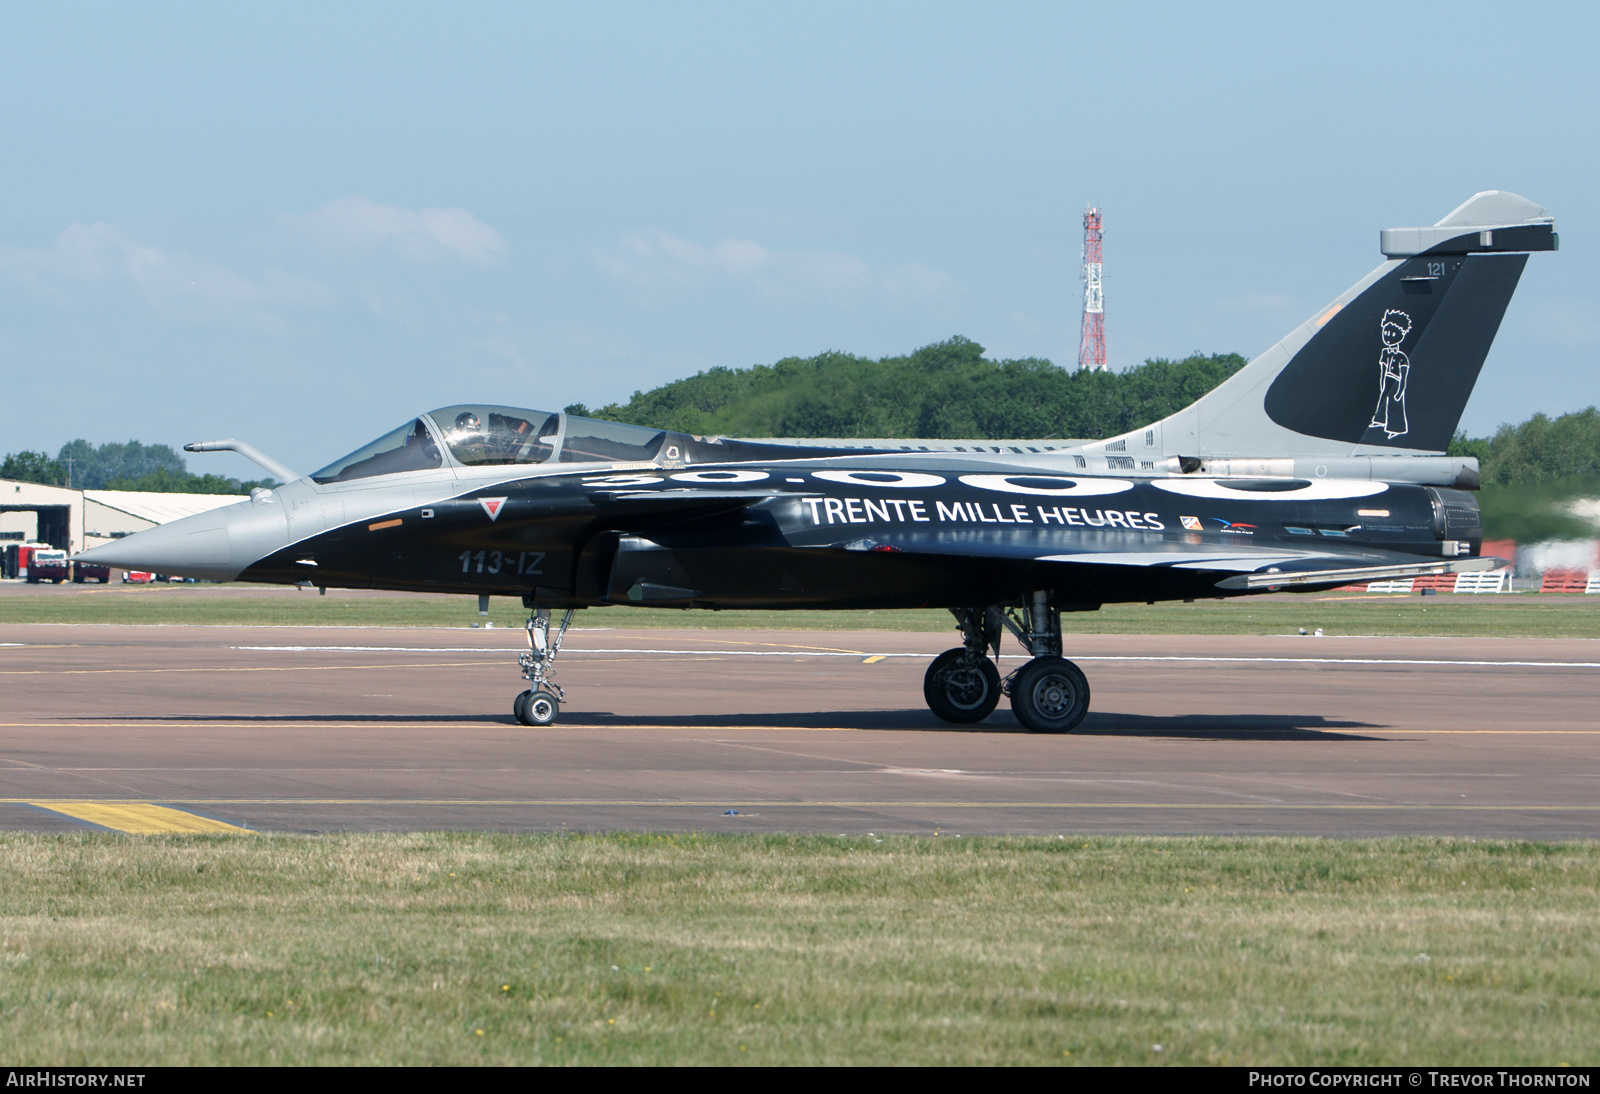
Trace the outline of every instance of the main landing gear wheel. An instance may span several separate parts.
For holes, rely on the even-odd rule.
[[[1001,694],[999,674],[993,663],[987,657],[963,647],[949,650],[938,656],[929,667],[925,676],[924,697],[931,711],[945,721],[958,724],[978,723],[991,714],[997,705]]]
[[[530,726],[547,726],[554,723],[559,713],[559,702],[556,696],[546,691],[535,691],[530,689],[519,694],[514,703],[514,714],[520,723]]]
[[[1090,699],[1089,685],[1082,671],[1070,661],[1055,656],[1039,656],[1022,667],[1011,680],[1010,693],[1013,711],[1019,721],[1029,730],[1038,733],[1066,733],[1077,727],[1087,712]]]

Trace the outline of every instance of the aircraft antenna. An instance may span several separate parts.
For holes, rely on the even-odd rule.
[[[1104,302],[1102,280],[1102,242],[1101,211],[1095,207],[1088,207],[1083,214],[1084,234],[1081,277],[1084,283],[1084,302],[1078,363],[1080,368],[1103,370],[1107,368],[1104,322]]]

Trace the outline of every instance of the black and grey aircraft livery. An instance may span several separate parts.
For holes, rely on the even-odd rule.
[[[573,611],[594,605],[719,608],[949,608],[963,642],[932,661],[923,694],[934,714],[953,723],[982,721],[1006,694],[1019,721],[1033,732],[1068,732],[1086,715],[1091,692],[1083,673],[1064,656],[1062,616],[1108,603],[1212,598],[1492,568],[1499,560],[1482,558],[1476,461],[1445,452],[1530,252],[1557,249],[1553,219],[1513,193],[1477,193],[1434,227],[1382,231],[1384,263],[1212,392],[1177,414],[1121,436],[1091,441],[768,442],[693,436],[504,405],[463,404],[429,412],[303,478],[238,440],[190,444],[189,451],[236,449],[286,481],[238,503],[87,550],[85,561],[211,579],[519,597],[531,611],[515,717],[530,726],[553,723],[566,696],[550,676]],[[996,666],[1004,631],[1011,631],[1031,658],[1003,680]]]

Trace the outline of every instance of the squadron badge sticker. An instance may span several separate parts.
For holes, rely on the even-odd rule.
[[[480,504],[492,522],[496,521],[507,499],[505,496],[496,498],[479,498]]]

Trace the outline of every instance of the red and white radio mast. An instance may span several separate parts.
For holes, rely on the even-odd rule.
[[[1104,302],[1101,276],[1102,268],[1102,242],[1101,213],[1098,208],[1090,207],[1083,214],[1084,234],[1082,269],[1082,278],[1084,282],[1084,302],[1078,363],[1080,368],[1103,370],[1107,368],[1104,322]]]

